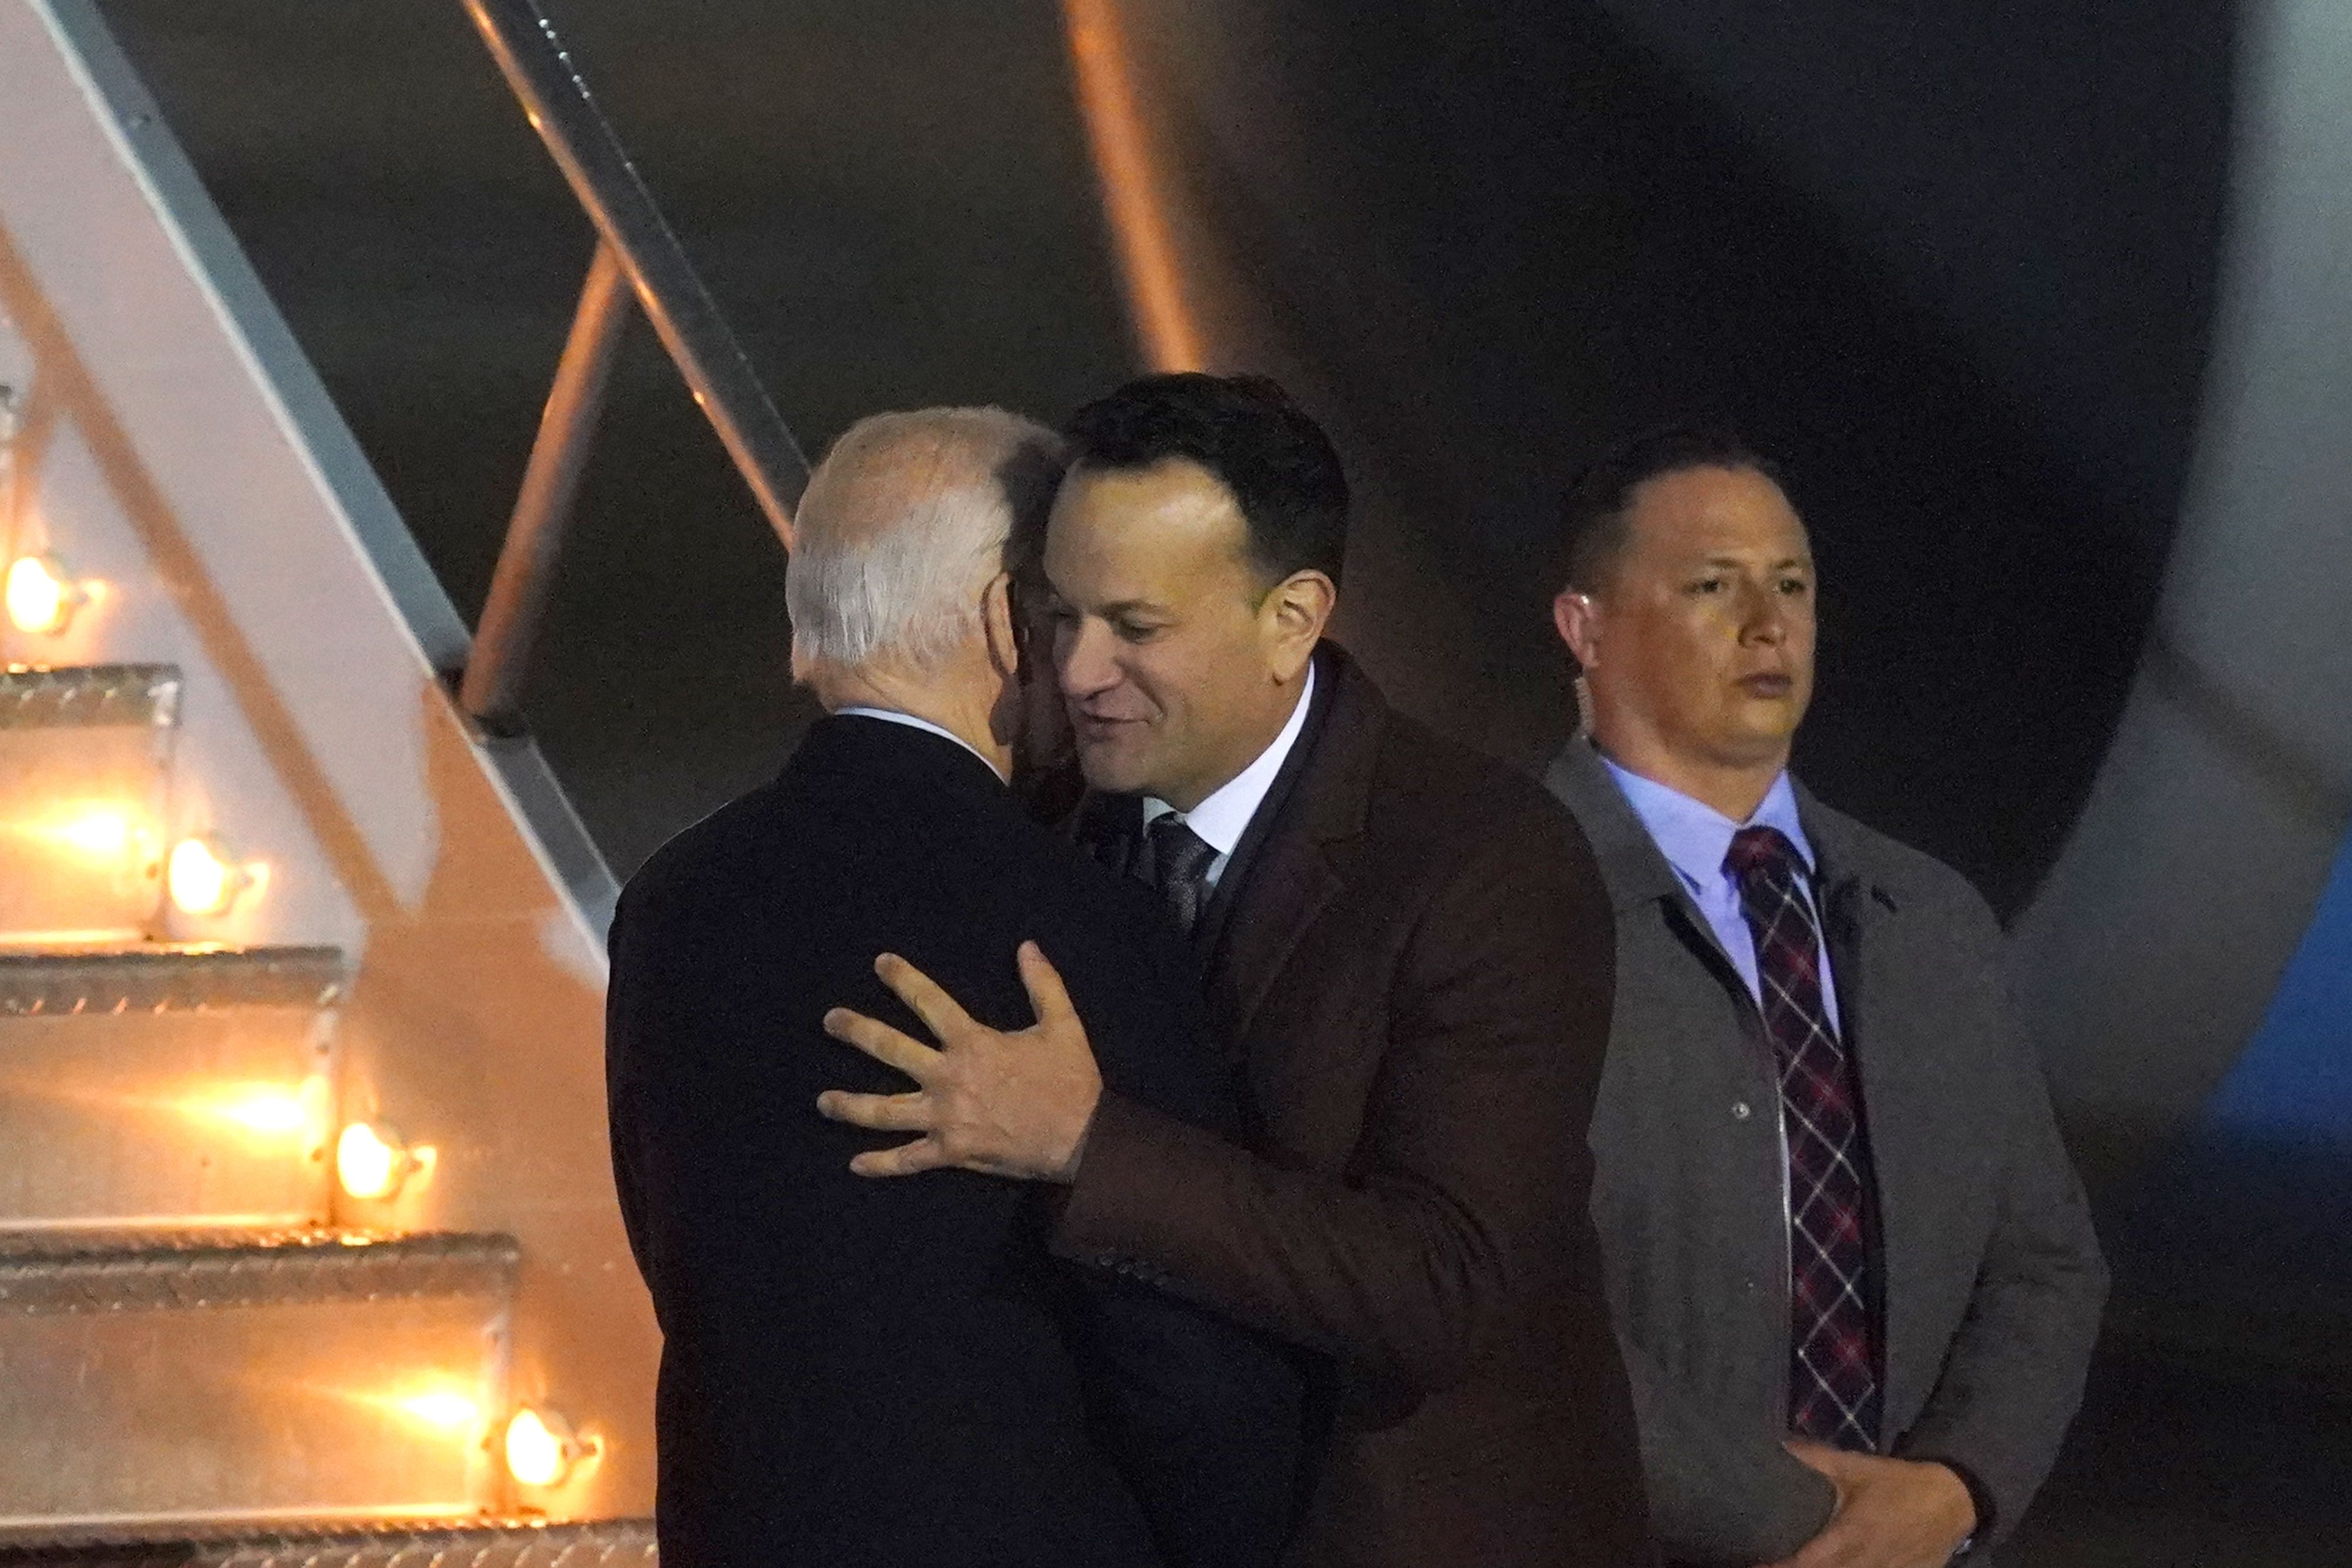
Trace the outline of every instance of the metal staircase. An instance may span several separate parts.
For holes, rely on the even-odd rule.
[[[0,0],[0,1563],[622,1565],[653,1562],[651,1403],[656,1338],[613,1203],[603,1134],[600,940],[613,883],[511,707],[567,486],[541,476],[537,551],[517,550],[500,632],[478,652],[89,0]],[[714,401],[733,405],[749,373],[716,320],[672,309],[656,321]],[[676,244],[623,200],[599,268],[654,292]],[[730,427],[780,478],[762,492],[782,528],[793,449],[765,404]],[[516,0],[478,0],[486,37],[526,34],[500,63],[519,73],[555,49]],[[454,695],[470,666],[480,705]]]
[[[166,820],[182,674],[168,664],[0,670],[0,1511],[10,1540],[49,1542],[247,1521],[468,1516],[496,1503],[485,1423],[505,1405],[504,1349],[519,1250],[498,1236],[382,1237],[330,1228],[337,1104],[333,1024],[350,977],[342,952],[324,946],[226,947],[157,940],[167,856],[152,828]]]
[[[168,821],[182,674],[166,664],[0,670],[0,1556],[21,1562],[609,1563],[649,1561],[652,1536],[641,1522],[565,1527],[494,1522],[511,1495],[497,1443],[511,1404],[508,1373],[520,1247],[505,1234],[370,1232],[334,1226],[334,1189],[380,1186],[388,1143],[368,1127],[342,1160],[336,1027],[352,966],[331,946],[230,946],[159,940],[166,909],[188,900],[155,825]]]

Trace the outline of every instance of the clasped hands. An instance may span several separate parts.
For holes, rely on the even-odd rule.
[[[1769,1568],[1943,1568],[1977,1527],[1974,1502],[1956,1472],[1943,1464],[1852,1453],[1809,1441],[1793,1440],[1785,1445],[1791,1455],[1832,1481],[1838,1500],[1830,1521],[1814,1539],[1788,1559]]]
[[[1016,960],[1037,1021],[1026,1030],[1002,1032],[975,1021],[944,989],[903,958],[887,953],[876,960],[876,974],[940,1041],[935,1049],[887,1024],[847,1009],[835,1008],[822,1020],[825,1032],[900,1071],[917,1084],[915,1091],[890,1095],[829,1091],[818,1097],[818,1110],[831,1119],[874,1130],[919,1134],[908,1143],[856,1155],[850,1168],[863,1176],[898,1176],[950,1166],[1016,1178],[1072,1182],[1103,1084],[1087,1038],[1059,976],[1034,942],[1021,945]]]

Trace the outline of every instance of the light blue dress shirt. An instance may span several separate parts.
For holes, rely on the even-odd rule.
[[[1760,982],[1754,938],[1743,914],[1738,883],[1724,865],[1736,832],[1748,826],[1764,826],[1778,830],[1795,846],[1807,872],[1800,889],[1812,911],[1817,934],[1822,925],[1819,902],[1811,884],[1818,860],[1801,825],[1791,785],[1785,772],[1776,779],[1760,805],[1746,822],[1737,822],[1693,798],[1622,768],[1603,756],[1604,766],[1684,885],[1725,954],[1760,1005]],[[1838,1000],[1825,939],[1820,956],[1823,1004],[1832,1028],[1843,1031]]]

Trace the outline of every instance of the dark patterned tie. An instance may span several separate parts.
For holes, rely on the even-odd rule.
[[[1724,865],[1736,880],[1757,953],[1763,1017],[1778,1059],[1789,1186],[1791,1327],[1790,1427],[1796,1435],[1864,1453],[1876,1450],[1881,1400],[1867,1276],[1868,1257],[1864,1228],[1865,1154],[1857,1078],[1822,1003],[1820,936],[1802,888],[1803,864],[1792,842],[1774,829],[1752,826],[1736,834]]]
[[[1190,934],[1208,896],[1205,873],[1218,852],[1186,823],[1180,814],[1170,812],[1156,818],[1147,829],[1152,850],[1152,879],[1181,929]]]

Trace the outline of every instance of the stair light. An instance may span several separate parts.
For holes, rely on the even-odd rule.
[[[193,915],[216,915],[226,912],[254,879],[249,872],[232,862],[215,841],[195,836],[183,841],[173,849],[167,862],[167,884],[172,902],[182,913]]]
[[[338,1139],[336,1154],[337,1176],[345,1193],[357,1200],[384,1200],[395,1196],[404,1183],[426,1163],[389,1128],[355,1122],[345,1126]]]
[[[522,1486],[548,1488],[563,1484],[581,1462],[597,1453],[599,1446],[593,1438],[579,1436],[565,1418],[554,1411],[526,1406],[517,1409],[507,1424],[503,1446],[509,1474]]]
[[[29,634],[54,635],[63,632],[88,596],[53,555],[34,554],[19,557],[9,567],[5,580],[5,601],[10,620],[19,631]]]

